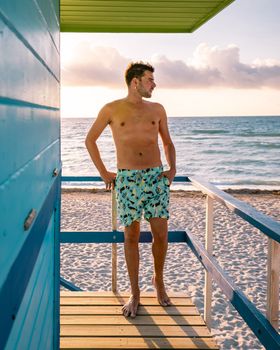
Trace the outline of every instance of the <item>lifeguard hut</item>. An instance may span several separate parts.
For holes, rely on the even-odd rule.
[[[190,320],[183,314],[164,314],[158,309],[157,314],[150,317],[146,314],[147,324],[133,324],[132,335],[120,335],[127,330],[125,323],[116,328],[108,327],[108,315],[102,318],[91,317],[87,326],[65,331],[60,346],[60,242],[81,241],[82,234],[78,236],[65,233],[62,240],[60,232],[60,196],[61,174],[60,133],[60,32],[106,32],[191,33],[230,4],[234,0],[136,0],[0,0],[0,165],[0,350],[40,350],[77,348],[118,348],[160,348],[217,349],[216,344],[195,309]],[[208,274],[206,300],[206,323],[208,323],[211,288],[210,276],[217,279],[243,316],[265,346],[272,349],[280,349],[279,335],[272,325],[279,310],[275,306],[277,291],[275,279],[279,281],[279,270],[277,266],[277,255],[280,239],[279,224],[253,211],[206,184],[183,177],[177,181],[191,181],[208,194],[209,209],[208,232],[209,236],[208,247],[204,251],[187,232],[179,231],[170,234],[170,239],[187,242],[205,266]],[[211,202],[215,198],[263,231],[271,239],[271,271],[275,271],[271,285],[271,300],[268,318],[272,324],[255,310],[240,294],[233,292],[234,288],[223,276],[211,258]],[[115,293],[104,296],[85,294],[66,294],[62,298],[62,309],[72,305],[77,311],[83,304],[93,308],[104,303],[112,309],[120,306],[123,300]],[[113,230],[102,237],[106,241],[114,243],[123,241],[122,233]],[[194,308],[189,299],[178,297],[175,311]],[[152,312],[154,300],[146,295],[146,311]],[[157,320],[157,335],[148,332]],[[98,324],[94,335],[88,324]],[[98,241],[97,235],[91,234],[91,241]],[[173,331],[165,322],[172,322]],[[142,240],[149,240],[149,236],[144,234]],[[201,334],[194,326],[200,326]],[[159,331],[167,334],[158,336]],[[105,340],[114,339],[111,343]]]

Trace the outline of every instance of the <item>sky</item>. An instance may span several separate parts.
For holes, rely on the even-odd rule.
[[[141,60],[152,64],[155,68],[154,74],[157,85],[150,100],[163,104],[169,117],[178,116],[229,116],[280,115],[280,23],[279,19],[280,7],[280,0],[237,0],[191,34],[140,34],[84,33],[61,33],[61,117],[82,117],[95,118],[103,105],[113,100],[126,97],[127,90],[124,80],[124,72],[129,62]]]

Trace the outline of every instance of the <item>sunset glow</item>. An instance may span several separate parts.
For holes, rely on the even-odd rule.
[[[133,60],[148,61],[154,65],[157,86],[151,99],[163,103],[169,116],[215,116],[248,115],[280,115],[279,95],[280,85],[280,58],[279,41],[277,37],[280,27],[276,14],[280,7],[279,1],[273,0],[265,1],[266,6],[263,10],[264,0],[254,0],[254,8],[249,9],[250,0],[238,0],[193,34],[160,34],[79,34],[61,33],[62,77],[62,89],[61,93],[62,109],[62,117],[95,117],[99,110],[106,102],[126,96],[126,89],[123,74],[128,63]],[[252,35],[258,32],[260,24],[266,37],[260,36],[260,40],[252,39]],[[233,22],[239,24],[233,28],[229,24]]]

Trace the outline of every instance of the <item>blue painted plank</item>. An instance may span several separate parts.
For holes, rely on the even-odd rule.
[[[36,274],[37,276],[36,280],[30,278],[17,318],[21,317],[21,309],[25,307],[24,303],[28,302],[28,306],[26,309],[26,314],[23,319],[23,327],[17,328],[15,324],[10,337],[12,338],[16,335],[12,332],[16,333],[17,340],[15,349],[26,350],[34,349],[37,347],[31,346],[31,342],[39,344],[40,334],[40,326],[44,320],[47,307],[44,303],[46,304],[46,292],[47,294],[47,298],[53,299],[53,289],[48,288],[49,281],[52,281],[52,269],[50,265],[53,265],[53,249],[54,241],[53,237],[54,221],[54,216],[51,217],[48,228],[37,259],[32,275]]]
[[[53,256],[49,256],[48,263],[46,261],[46,265],[48,268],[48,272],[46,271],[45,275],[41,277],[41,282],[35,287],[42,288],[44,292],[42,296],[42,299],[37,311],[38,315],[37,320],[33,327],[29,345],[27,349],[47,349],[46,345],[48,332],[48,325],[53,325],[53,311],[54,287],[52,275],[53,275]],[[53,251],[53,246],[49,248]],[[43,280],[44,277],[45,283]]]
[[[38,256],[36,263],[36,267],[33,271],[25,293],[21,303],[17,318],[14,321],[13,327],[10,334],[5,350],[11,349],[14,350],[20,347],[19,340],[20,335],[28,317],[28,312],[30,313],[35,304],[39,304],[43,291],[42,289],[36,288],[37,282],[40,278],[40,274],[42,270],[42,266],[44,265],[44,261],[48,252],[41,249]],[[33,312],[33,317],[35,314]]]
[[[53,8],[59,23],[60,25],[60,1],[54,0],[49,0],[51,4],[51,5]]]
[[[36,109],[28,107],[5,105],[1,104],[1,97],[0,99],[0,140],[4,147],[0,147],[1,170],[0,175],[0,185],[10,177],[17,171],[24,166],[49,144],[60,138],[59,122],[59,111],[40,109]],[[56,154],[56,158],[58,159],[60,155]]]
[[[31,350],[35,350],[40,349],[41,350],[59,349],[59,347],[55,347],[53,342],[54,336],[53,331],[54,333],[53,321],[52,323],[51,314],[52,308],[51,304],[51,300],[49,299],[50,305],[49,303],[49,308],[47,308],[48,312],[47,311],[44,327],[42,330],[43,331],[39,340],[40,340],[39,344],[36,344],[29,349]]]
[[[27,287],[38,257],[38,255],[44,239],[46,230],[53,212],[53,206],[60,182],[56,179],[33,226],[30,231],[28,236],[17,257],[14,261],[7,277],[0,288],[0,327],[1,331],[0,336],[0,349],[4,349],[10,333],[13,326],[14,320],[17,316],[21,303]]]
[[[254,208],[248,204],[239,200],[219,189],[210,183],[198,177],[191,177],[190,179],[193,185],[200,189],[204,193],[208,195],[212,198],[220,202],[237,215],[239,216],[252,225],[257,228],[269,237],[275,240],[280,243],[280,223],[274,220],[268,216],[258,211]]]
[[[101,177],[99,176],[62,176],[61,179],[62,182],[96,182],[101,182],[103,181]]]
[[[195,239],[193,235],[186,231],[187,243],[195,255],[204,267],[211,275],[213,279],[229,300],[263,345],[269,350],[280,350],[280,336],[265,317],[245,295],[242,291],[237,288],[232,280],[223,270],[212,256],[210,256],[203,246]]]
[[[50,324],[48,328],[46,327],[45,331],[46,337],[45,343],[43,343],[43,339],[40,345],[43,350],[56,349],[58,350],[59,349],[59,345],[57,346],[55,345],[54,338],[55,338],[53,324]],[[49,327],[49,331],[48,329]],[[59,336],[59,333],[58,334]]]
[[[62,277],[60,277],[60,285],[66,288],[71,291],[81,291],[83,290],[79,288],[79,287],[67,280]]]
[[[32,329],[30,333],[30,340],[27,349],[40,349],[39,345],[43,337],[43,334],[46,333],[46,329],[47,323],[53,324],[54,290],[53,272],[54,270],[54,234],[53,236],[54,228],[54,213],[51,219],[51,224],[48,229],[47,236],[49,239],[43,243],[41,249],[47,252],[42,270],[40,276],[40,278],[34,287],[43,290],[44,292],[40,301],[40,305],[38,305],[36,318],[37,318]],[[32,313],[34,318],[35,309]]]
[[[53,336],[53,341],[54,349],[59,349],[60,341],[60,336],[59,338],[60,332],[60,230],[61,224],[60,226],[61,220],[61,186],[58,187],[58,193],[55,205],[54,212],[55,215],[54,220],[54,252],[54,288],[53,311],[53,322],[52,326]],[[61,174],[58,175],[61,176]]]
[[[69,232],[62,231],[60,235],[60,242],[63,243],[124,243],[124,233],[120,231],[95,231],[97,232],[89,231],[84,232],[80,231]],[[186,236],[185,231],[168,231],[168,242],[173,243],[186,242]],[[139,242],[143,243],[147,243],[152,242],[152,235],[150,231],[141,231],[140,238]]]
[[[26,47],[3,22],[0,16],[0,28],[3,32],[0,42],[0,52],[5,52],[5,55],[1,56],[0,65],[0,74],[2,83],[0,85],[0,97],[5,97],[19,101],[24,101],[40,105],[59,108],[59,81],[52,75],[47,66],[36,57],[35,58],[34,53],[27,49]],[[59,61],[54,59],[53,62],[59,65]]]
[[[42,16],[40,8],[35,1],[31,0],[26,1],[18,0],[11,1],[9,0],[2,0],[0,8],[0,17],[6,24],[25,45],[28,50],[30,50],[48,67],[57,80],[59,80],[59,63],[59,54],[48,32],[48,25]],[[56,30],[60,30],[58,26]],[[23,67],[22,63],[20,66]]]
[[[39,109],[53,111],[59,111],[59,108],[57,107],[53,107],[49,106],[30,102],[7,97],[0,96],[0,105],[8,106],[13,107],[19,107],[24,108],[28,107],[34,109]],[[33,116],[33,121],[34,119],[34,114]]]
[[[20,250],[26,239],[28,239],[30,232],[23,229],[24,222],[29,212],[33,207],[39,213],[45,197],[47,195],[54,180],[52,173],[53,169],[58,166],[59,142],[56,143],[43,152],[30,162],[10,179],[11,180],[0,185],[0,205],[1,209],[0,216],[0,220],[1,224],[0,229],[1,238],[0,253],[0,265],[2,269],[0,276],[0,286],[1,286]]]
[[[58,52],[59,52],[60,40],[60,26],[59,15],[56,14],[56,11],[52,0],[32,0],[37,2],[39,7],[39,11],[41,12],[44,19],[45,24],[54,43]]]

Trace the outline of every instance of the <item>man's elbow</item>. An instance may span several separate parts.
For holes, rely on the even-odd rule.
[[[167,149],[173,148],[171,149],[175,148],[173,142],[170,140],[171,141],[167,142],[164,144],[165,148],[169,148]]]
[[[85,139],[85,145],[88,150],[93,143],[94,143],[92,139],[89,134],[88,134]]]

